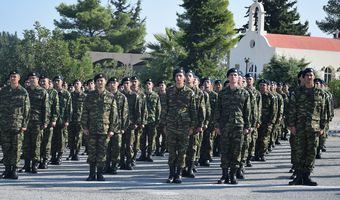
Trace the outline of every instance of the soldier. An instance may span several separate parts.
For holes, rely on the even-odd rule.
[[[212,86],[211,81],[209,78],[205,78],[202,80],[205,92],[209,95],[209,109],[211,114],[207,117],[208,126],[207,127],[204,131],[203,135],[201,151],[200,152],[200,165],[203,166],[210,166],[210,162],[212,159],[213,139],[215,134],[214,129],[214,115],[218,96],[217,93],[212,90]]]
[[[223,88],[222,81],[220,80],[215,80],[214,85],[214,91],[218,94]]]
[[[114,95],[105,89],[107,80],[104,74],[100,73],[93,78],[96,83],[96,90],[87,94],[85,100],[81,119],[81,123],[84,133],[85,134],[89,135],[88,156],[88,162],[90,166],[90,174],[86,181],[106,181],[102,174],[106,158],[107,145],[109,140],[114,134],[118,132],[118,128],[119,124],[118,119],[118,112],[116,102],[113,96]]]
[[[282,97],[283,101],[283,112],[282,129],[281,140],[288,140],[287,135],[289,131],[288,132],[287,125],[287,119],[286,117],[288,112],[289,96],[289,90],[288,92],[289,87],[287,83],[283,82],[283,83],[281,82],[278,84],[277,91]]]
[[[72,105],[72,101],[70,93],[62,87],[64,78],[59,75],[53,78],[54,86],[58,93],[59,101],[59,115],[58,117],[56,126],[53,131],[52,142],[51,153],[52,155],[50,164],[54,165],[60,165],[62,161],[62,156],[65,148],[67,136],[67,132],[66,131],[69,125],[70,119],[71,121]]]
[[[261,117],[262,101],[261,94],[254,86],[254,78],[251,74],[247,73],[245,77],[246,77],[246,81],[247,85],[245,88],[249,93],[250,94],[251,106],[251,115],[250,119],[251,123],[251,127],[250,134],[246,136],[248,144],[248,149],[244,151],[246,158],[246,163],[245,163],[247,167],[252,167],[251,160],[255,155],[255,146],[258,135],[257,129],[260,127],[261,121]]]
[[[273,96],[269,91],[268,86],[269,85],[268,81],[262,79],[262,80],[259,81],[259,87],[261,95],[262,103],[261,118],[260,122],[261,122],[260,126],[258,130],[258,137],[256,141],[255,148],[255,160],[258,161],[265,161],[265,153],[267,152],[269,143],[269,137],[276,119],[275,117],[277,112],[275,108],[275,100]]]
[[[29,111],[30,109],[30,105],[29,96],[26,90],[19,84],[20,78],[20,74],[16,71],[11,71],[9,74],[10,85],[3,88],[0,92],[0,126],[3,156],[3,162],[5,167],[5,171],[3,174],[3,178],[10,179],[18,179],[17,168],[19,164],[20,160],[20,153],[22,144],[23,134],[27,129]]]
[[[147,109],[147,114],[148,112],[146,124],[143,130],[143,132],[141,136],[141,154],[137,161],[144,161],[153,162],[153,159],[151,158],[152,154],[155,149],[155,145],[156,127],[158,126],[160,119],[161,110],[161,106],[160,99],[157,93],[153,91],[153,83],[151,79],[147,79],[145,82],[145,97]]]
[[[195,176],[194,172],[195,162],[197,157],[197,153],[199,149],[200,144],[200,138],[203,133],[203,128],[205,124],[206,112],[204,94],[195,84],[194,82],[195,80],[195,75],[193,71],[189,69],[186,73],[186,83],[189,88],[194,92],[196,105],[198,123],[199,125],[198,132],[194,132],[194,133],[190,135],[189,140],[188,148],[186,154],[186,169],[183,173],[183,176],[194,178]]]
[[[219,157],[220,155],[220,135],[216,134],[215,135],[213,139],[213,156],[215,157]],[[215,80],[214,85],[214,90],[217,94],[222,90],[224,86],[222,85],[222,81],[220,80]]]
[[[124,94],[121,93],[118,89],[118,87],[119,83],[117,78],[113,77],[109,79],[108,84],[108,88],[109,90],[113,95],[117,104],[118,112],[119,123],[118,132],[113,135],[110,139],[109,144],[108,142],[107,157],[105,171],[106,173],[117,174],[117,165],[119,164],[120,160],[120,155],[122,139],[122,135],[124,135],[125,131],[128,127],[128,116],[129,112],[128,101]]]
[[[131,90],[131,87],[130,78],[126,77],[122,79],[122,83],[124,86],[124,91],[122,92],[126,97],[128,101],[129,112],[128,117],[128,127],[123,135],[122,142],[120,157],[120,169],[133,170],[132,161],[133,163],[133,147],[135,135],[135,132],[138,127],[141,123],[141,108],[138,95]]]
[[[297,88],[291,98],[288,121],[289,129],[294,136],[295,134],[296,152],[296,168],[297,174],[293,181],[289,182],[289,185],[306,185],[315,186],[318,184],[310,179],[310,174],[314,167],[318,137],[323,134],[327,120],[327,115],[325,112],[325,96],[323,91],[319,88],[315,87],[314,83],[315,73],[312,68],[306,68],[302,74],[304,81],[304,86]]]
[[[50,81],[47,77],[41,76],[40,75],[39,81],[40,85],[47,91],[49,99],[49,117],[48,115],[49,120],[49,124],[47,128],[43,130],[41,142],[40,153],[41,158],[40,159],[40,163],[38,167],[40,169],[47,169],[48,167],[48,162],[51,151],[51,141],[53,132],[53,128],[56,126],[56,122],[59,114],[59,103],[58,92],[54,89],[50,87]]]
[[[47,128],[48,123],[49,121],[48,117],[49,107],[49,103],[48,105],[49,99],[48,94],[46,90],[39,86],[39,77],[37,73],[33,72],[28,75],[30,83],[30,87],[26,90],[29,94],[30,102],[29,122],[28,124],[27,131],[24,135],[23,153],[25,162],[24,167],[25,172],[37,173],[37,169],[40,159],[40,148],[42,133],[43,129]]]
[[[161,121],[159,125],[157,128],[156,143],[156,149],[154,155],[157,156],[164,156],[164,154],[166,150],[166,133],[164,132],[165,128],[163,123]],[[166,105],[166,89],[167,87],[165,81],[162,81],[158,83],[159,91],[158,96],[159,94],[161,106],[161,116],[164,115],[165,115],[165,109],[164,109]],[[162,120],[162,117],[161,118]]]
[[[72,158],[70,159],[76,161],[80,160],[78,155],[80,150],[81,144],[82,132],[81,122],[81,118],[83,110],[83,107],[86,96],[86,94],[81,90],[82,84],[80,80],[74,80],[73,84],[75,88],[74,92],[71,93],[72,105],[72,114],[69,129],[69,141],[70,153],[69,158]]]
[[[140,137],[142,133],[146,123],[147,119],[147,110],[145,94],[140,87],[140,83],[137,77],[136,76],[132,76],[130,80],[131,80],[131,90],[137,94],[139,104],[141,112],[139,116],[138,116],[140,119],[140,124],[138,124],[137,130],[135,130],[133,141],[133,149],[132,166],[135,166],[135,163],[138,151],[140,150]]]
[[[168,146],[167,146],[169,153],[168,163],[170,170],[169,178],[167,179],[167,183],[182,183],[182,170],[185,165],[185,159],[189,141],[189,136],[197,132],[201,131],[202,124],[198,124],[196,107],[195,98],[195,94],[190,88],[185,85],[185,73],[183,69],[176,69],[173,73],[173,77],[175,81],[175,86],[169,87],[167,91],[166,103],[164,119],[162,119],[166,127],[167,135]]]
[[[281,115],[282,115],[283,110],[281,110],[280,103],[281,102],[280,97],[276,91],[276,82],[272,81],[270,81],[269,84],[269,90],[271,94],[274,98],[274,105],[275,115],[275,119],[273,123],[272,129],[270,133],[268,149],[267,153],[271,152],[274,147],[275,149],[275,140],[276,134],[278,127]]]
[[[236,175],[236,171],[239,167],[240,163],[240,156],[242,144],[244,140],[243,136],[249,134],[250,124],[250,100],[249,93],[238,85],[239,76],[236,68],[232,68],[228,70],[227,75],[229,82],[229,86],[225,88],[219,93],[215,117],[215,129],[216,133],[221,135],[221,160],[222,176],[218,182],[219,184],[224,183],[237,184]],[[228,170],[230,171],[228,175]]]

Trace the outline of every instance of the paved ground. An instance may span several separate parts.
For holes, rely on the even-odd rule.
[[[221,173],[219,166],[219,161],[217,157],[210,168],[200,167],[196,179],[190,179],[184,178],[184,184],[166,184],[165,181],[168,175],[168,171],[166,163],[166,157],[156,158],[154,163],[138,162],[135,171],[119,171],[119,175],[106,175],[107,182],[88,182],[84,181],[88,175],[88,166],[85,162],[85,156],[81,157],[81,161],[77,162],[66,161],[60,166],[53,166],[46,170],[38,172],[40,174],[22,174],[17,181],[0,179],[0,200],[21,199],[47,200],[48,199],[99,199],[182,199],[293,199],[319,199],[340,199],[340,137],[336,134],[332,134],[335,136],[329,137],[327,144],[327,152],[322,155],[322,159],[316,161],[316,167],[313,176],[314,180],[318,182],[319,186],[315,187],[301,186],[288,186],[290,173],[287,173],[290,167],[290,150],[289,145],[286,141],[281,145],[276,147],[268,157],[267,163],[255,162],[253,168],[247,168],[246,179],[239,182],[239,185],[218,185],[216,182]],[[336,118],[331,125],[330,129],[340,131],[340,112],[337,110]],[[3,166],[1,166],[0,171],[3,171]]]

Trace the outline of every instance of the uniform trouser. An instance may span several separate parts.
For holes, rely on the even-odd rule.
[[[40,154],[41,158],[44,159],[48,160],[51,152],[51,142],[53,131],[53,127],[47,127],[47,128],[43,130],[41,139]]]
[[[187,148],[188,150],[189,139],[188,135],[189,129],[188,127],[182,126],[183,127],[169,125],[166,130],[167,138],[167,146],[169,154],[168,163],[169,167],[175,167],[184,168],[185,166],[186,154]]]
[[[220,139],[221,141],[220,137],[222,136],[216,134],[214,137],[213,142],[213,156],[217,155],[215,154],[220,154]]]
[[[198,134],[199,139],[198,137],[198,139],[197,148],[195,157],[195,161],[199,161],[200,159],[201,148],[202,146],[203,136],[204,132],[203,131],[199,133]]]
[[[251,141],[252,137],[251,133],[248,134],[243,136],[243,141],[241,149],[240,158],[240,165],[242,165],[243,166],[246,160],[248,155],[249,145]]]
[[[325,129],[324,130],[324,134],[319,136],[319,138],[318,151],[325,147],[325,144],[328,137],[329,123],[326,123]]]
[[[41,124],[39,123],[34,123],[32,122],[28,124],[27,132],[24,135],[23,153],[24,157],[25,160],[40,161],[40,153],[41,137],[42,133]]]
[[[240,155],[242,146],[244,139],[243,128],[241,127],[229,127],[227,128],[222,128],[221,131],[221,168],[229,168],[232,170],[239,168],[240,164]]]
[[[252,158],[251,157],[255,156],[255,149],[256,141],[258,137],[258,133],[257,128],[252,128],[250,134],[250,138],[251,138],[249,143],[248,154],[248,158]]]
[[[162,126],[158,126],[157,131],[156,137],[155,139],[156,143],[155,141],[156,147],[156,151],[165,152],[166,148],[166,134],[164,130],[164,127]]]
[[[63,124],[56,124],[58,125],[54,128],[52,137],[51,150],[52,155],[56,153],[63,153],[65,148],[66,142],[65,133],[65,129],[67,129],[68,128],[64,128]]]
[[[297,160],[296,162],[296,148],[295,139],[295,135],[291,134],[290,133],[289,143],[290,141],[291,153],[291,160],[292,168],[295,168],[296,164]]]
[[[318,136],[319,136],[318,132],[316,132],[305,130],[300,130],[298,128],[295,137],[295,141],[296,149],[295,153],[296,157],[296,169],[301,171],[304,172],[312,172],[312,171],[314,167],[316,152],[318,141]]]
[[[212,151],[213,139],[214,131],[213,133],[212,129],[209,128],[205,130],[203,134],[201,146],[200,153],[200,160],[204,162],[205,161],[210,160],[212,157]]]
[[[275,140],[277,127],[277,126],[276,122],[272,127],[271,131],[270,132],[269,141],[269,145],[275,144]]]
[[[99,167],[103,167],[105,163],[106,159],[106,155],[107,147],[109,139],[108,140],[107,134],[91,134],[90,132],[89,137],[88,156],[88,163],[90,164],[94,164]]]
[[[258,130],[258,138],[256,141],[255,152],[255,156],[264,156],[268,148],[270,136],[271,131],[272,133],[272,129],[271,125],[263,124],[262,124]]]
[[[133,143],[135,135],[135,130],[128,129],[122,136],[122,142],[120,156],[121,157],[120,161],[123,162],[124,162],[126,157],[126,163],[130,163],[132,162],[133,152]]]
[[[8,130],[3,131],[3,129],[1,134],[3,157],[3,164],[6,166],[18,166],[20,161],[20,157],[22,145],[23,137],[23,133],[18,131]]]
[[[132,159],[135,160],[136,160],[137,154],[140,149],[140,136],[142,135],[143,129],[137,129],[134,131],[133,144],[133,154]]]
[[[199,147],[200,137],[201,133],[197,133],[189,136],[189,141],[186,153],[186,166],[187,166],[191,163],[195,161],[196,161],[198,149]]]
[[[69,127],[69,146],[71,151],[74,151],[79,152],[81,146],[82,130],[81,124],[75,123],[73,124],[72,122]]]
[[[143,132],[141,136],[141,140],[140,145],[142,153],[148,153],[150,156],[155,149],[155,142],[156,130],[155,125],[151,124],[147,124],[143,130]]]
[[[107,154],[107,161],[114,163],[119,163],[120,159],[120,153],[122,142],[122,134],[115,133],[110,139],[108,143]]]

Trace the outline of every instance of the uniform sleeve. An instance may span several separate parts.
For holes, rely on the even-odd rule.
[[[42,109],[43,107],[42,111],[43,111],[42,115],[43,115],[42,123],[43,125],[47,125],[49,123],[49,119],[48,119],[50,111],[49,108],[49,96],[46,90],[42,90],[44,91],[44,95]]]
[[[161,114],[160,119],[161,126],[166,126],[167,121],[167,117],[169,102],[169,91],[171,90],[167,89],[166,94],[167,95],[164,95],[165,100],[163,101],[165,101],[164,106],[162,106],[161,110],[162,108],[162,110]]]
[[[52,98],[52,105],[50,105],[51,122],[56,122],[59,115],[60,108],[59,107],[59,97],[57,93],[55,92],[51,92],[51,97],[48,98]]]
[[[278,113],[277,118],[276,122],[277,121],[283,118],[284,104],[283,98],[281,94],[278,94]]]
[[[270,120],[271,124],[275,124],[277,116],[278,108],[278,106],[277,101],[273,95],[269,94],[271,96],[269,97],[271,101],[270,102]]]
[[[296,123],[295,125],[296,119],[296,95],[294,91],[293,94],[292,92],[289,98],[289,104],[288,104],[289,106],[288,115],[287,119],[288,127],[295,127]]]
[[[129,119],[128,121],[129,113],[128,102],[126,97],[124,95],[123,98],[124,96],[123,101],[123,105],[121,117],[121,130],[125,130],[127,129],[129,124],[128,125]]]
[[[203,93],[205,94],[205,103],[206,117],[205,124],[207,127],[211,119],[211,108],[209,95],[207,93]]]
[[[326,98],[325,94],[322,94],[323,96],[321,104],[320,115],[320,129],[325,129],[326,125],[326,123],[328,122],[328,118],[327,114],[328,116],[326,105],[326,100],[327,96]]]
[[[29,96],[27,92],[25,92],[25,98],[23,108],[23,115],[22,128],[27,128],[29,117],[30,103]]]
[[[65,122],[69,122],[71,121],[72,111],[72,101],[71,96],[69,92],[67,92],[67,99],[65,107],[64,122],[67,123]]]
[[[250,128],[250,123],[251,125],[250,119],[251,113],[251,109],[250,96],[248,92],[246,90],[245,95],[246,96],[245,101],[243,107],[243,117],[244,125],[244,129],[246,129]]]
[[[109,130],[107,131],[112,132],[113,132],[117,133],[119,130],[119,122],[118,111],[117,104],[114,98],[112,98],[112,100],[110,112],[110,117],[109,117],[110,119]]]
[[[205,123],[206,116],[206,112],[204,96],[203,92],[201,92],[201,94],[199,98],[198,99],[197,105],[198,121],[197,127],[203,127]]]
[[[89,124],[88,122],[89,118],[89,95],[85,97],[84,105],[83,110],[81,117],[81,123],[82,129],[86,129],[87,131],[89,128]]]
[[[214,124],[215,128],[220,128],[220,119],[221,113],[219,112],[222,112],[222,94],[220,93],[219,92],[218,96],[215,109],[214,116]]]
[[[261,124],[262,110],[262,96],[260,92],[258,92],[257,95],[257,123],[260,124]]]
[[[198,127],[202,127],[203,120],[202,122],[199,122],[198,119],[198,115],[194,93],[191,91],[189,95],[191,95],[190,101],[189,103],[190,110],[191,126],[189,126],[193,128]]]
[[[158,125],[160,121],[161,111],[162,107],[161,109],[161,104],[159,95],[155,95],[157,96],[157,100],[155,114],[155,121],[156,125]]]

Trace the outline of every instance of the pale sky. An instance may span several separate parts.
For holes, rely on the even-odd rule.
[[[67,4],[73,4],[77,2],[77,0],[2,0],[0,8],[0,31],[6,31],[12,33],[17,32],[20,38],[24,29],[32,29],[35,21],[39,21],[44,26],[50,29],[54,29],[53,20],[61,18],[55,8],[58,5],[63,2]],[[166,27],[176,28],[176,12],[182,13],[183,9],[179,6],[183,0],[142,0],[142,17],[146,17],[146,25],[147,31],[146,42],[155,42],[153,34],[160,33],[164,33]],[[331,37],[331,36],[325,34],[319,29],[315,23],[316,20],[321,20],[325,18],[325,14],[321,7],[327,4],[328,0],[297,0],[297,7],[303,23],[306,19],[310,22],[309,31],[312,36]],[[250,5],[254,0],[230,0],[229,10],[233,13],[236,28],[240,27],[248,21],[248,19],[244,17],[246,12],[245,7]],[[102,0],[102,4],[106,4],[107,0]],[[130,0],[131,3],[135,3],[135,0]]]

